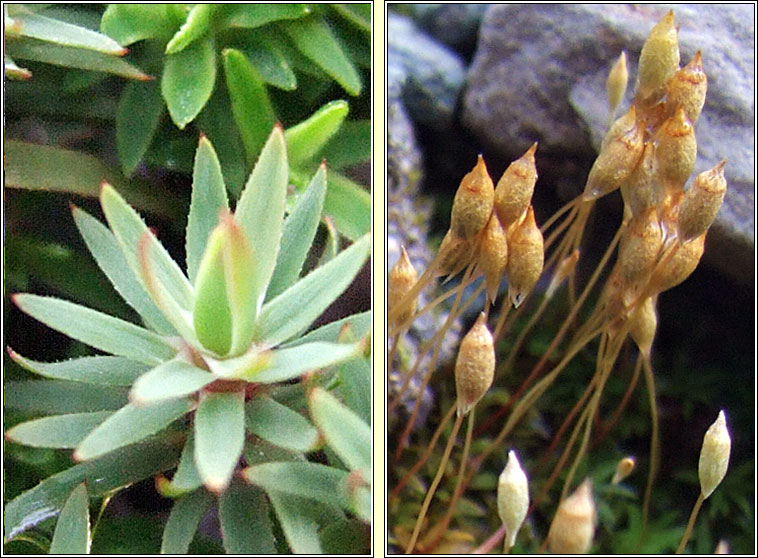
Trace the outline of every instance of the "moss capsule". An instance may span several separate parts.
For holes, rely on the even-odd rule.
[[[698,473],[702,493],[704,498],[708,498],[723,479],[727,471],[731,446],[731,440],[727,427],[723,410],[721,410],[715,422],[708,429],[704,437],[699,460]]]
[[[537,177],[537,173],[535,161],[535,153],[538,143],[534,143],[520,158],[510,164],[498,182],[495,191],[494,207],[503,228],[507,230],[512,224],[519,220],[530,205]]]
[[[478,262],[479,267],[484,275],[489,300],[494,303],[501,281],[506,269],[508,254],[508,247],[505,233],[496,214],[493,212],[482,234]]]
[[[685,242],[700,235],[708,229],[713,222],[722,203],[727,187],[724,171],[725,160],[724,159],[711,169],[698,174],[691,186],[684,194],[679,210],[678,221],[678,237],[681,242]]]
[[[479,317],[471,329],[464,337],[460,346],[455,365],[455,376],[458,414],[466,415],[484,395],[490,387],[494,378],[495,360],[494,341],[486,323],[485,313],[480,313]]]
[[[479,234],[488,221],[493,209],[494,197],[494,187],[484,162],[483,157],[479,155],[477,163],[473,169],[463,177],[455,196],[451,216],[451,224],[450,228],[454,234],[463,239],[470,240]]]
[[[693,126],[686,114],[683,107],[679,106],[672,117],[666,120],[655,135],[655,176],[662,183],[669,194],[682,191],[684,185],[693,170],[697,153],[697,145]]]
[[[663,242],[663,234],[658,219],[656,208],[652,207],[642,213],[632,218],[629,222],[620,243],[618,258],[622,280],[627,285],[633,284],[650,273],[659,257]]]
[[[508,239],[508,259],[506,269],[509,287],[509,297],[516,308],[536,284],[542,272],[544,261],[544,250],[543,237],[536,223],[533,209],[530,205],[527,211],[527,215],[521,224],[514,228]]]
[[[389,273],[388,286],[388,308],[390,312],[403,300],[416,283],[418,279],[418,275],[415,269],[411,263],[407,253],[405,247],[401,247],[401,253],[400,257]],[[399,324],[403,323],[415,313],[417,302],[415,298],[407,304],[405,309],[396,316],[394,323]]]
[[[697,120],[705,102],[707,87],[707,77],[704,71],[701,52],[698,51],[690,62],[676,72],[666,85],[666,97],[667,116],[672,115],[678,106],[682,106],[689,120],[694,124]]]
[[[637,98],[646,99],[657,93],[679,68],[680,58],[677,33],[674,23],[674,17],[673,10],[670,10],[653,28],[643,46],[640,55],[636,91]]]
[[[623,97],[627,87],[629,74],[628,76],[626,51],[623,51],[610,70],[606,83],[610,112],[613,113]]]
[[[650,285],[654,292],[659,293],[669,289],[683,282],[694,270],[697,266],[704,251],[706,232],[688,242],[671,245],[670,249],[676,251],[669,257],[664,253],[661,259],[662,265],[657,265],[650,280]]]
[[[529,501],[528,480],[513,450],[510,450],[507,463],[499,477],[497,489],[497,498],[498,514],[506,530],[505,539],[505,548],[510,549],[515,542],[518,533],[528,511]]]
[[[554,554],[587,554],[593,542],[596,518],[596,511],[592,493],[591,481],[587,478],[571,495],[561,502],[549,530],[548,537],[550,552]]]

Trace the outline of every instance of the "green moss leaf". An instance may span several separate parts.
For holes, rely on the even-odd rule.
[[[101,31],[116,40],[122,45],[128,45],[143,39],[154,38],[168,40],[181,25],[183,17],[178,6],[162,4],[110,4],[106,9],[101,19]]]
[[[90,546],[89,501],[86,484],[82,483],[74,489],[61,511],[54,533],[49,552],[51,554],[88,554]]]
[[[307,499],[274,490],[269,490],[268,495],[274,508],[292,552],[296,554],[323,554],[319,535],[319,524],[303,511],[311,504]]]
[[[94,428],[98,426],[113,413],[109,411],[100,411],[89,413],[80,413],[51,416],[21,423],[6,431],[5,435],[8,440],[33,447],[72,448],[76,447]]]
[[[297,82],[296,76],[287,57],[278,42],[266,36],[260,38],[253,36],[247,38],[245,52],[266,83],[287,91],[296,90]]]
[[[341,100],[333,101],[322,107],[306,120],[286,130],[285,135],[288,151],[288,158],[291,165],[296,166],[310,159],[320,151],[325,144],[339,129],[347,115],[349,108],[347,102]]]
[[[195,463],[206,487],[213,492],[222,492],[228,485],[243,449],[244,441],[244,392],[233,393],[206,393],[202,395],[195,417]]]
[[[337,364],[353,358],[358,354],[360,347],[356,344],[342,344],[316,342],[299,345],[291,348],[275,350],[271,354],[270,364],[260,371],[255,370],[248,375],[244,373],[240,378],[261,383],[273,383],[293,379],[311,370],[316,370]]]
[[[212,502],[212,497],[206,490],[197,490],[185,496],[176,501],[167,520],[162,539],[161,554],[186,554],[197,530],[199,524]]]
[[[223,26],[231,27],[254,28],[274,21],[300,18],[310,13],[310,9],[304,4],[283,4],[234,4],[224,5],[222,9]]]
[[[224,548],[228,554],[273,554],[277,552],[268,511],[269,507],[264,494],[260,489],[238,482],[234,482],[219,496],[219,516]]]
[[[140,377],[135,383],[130,393],[130,399],[135,403],[141,405],[167,399],[172,399],[189,395],[209,384],[215,379],[213,375],[182,360],[175,359],[159,365]]]
[[[188,13],[186,21],[171,39],[166,47],[165,52],[170,55],[180,52],[191,43],[208,33],[213,15],[217,10],[219,6],[212,4],[199,4],[192,7]]]
[[[92,356],[77,358],[59,362],[40,362],[25,358],[9,348],[8,352],[14,361],[26,369],[36,374],[49,378],[99,385],[124,386],[129,386],[142,374],[148,371],[150,366],[121,357],[107,356]]]
[[[207,38],[193,42],[179,53],[167,55],[161,82],[161,91],[172,119],[179,129],[184,129],[187,124],[193,121],[211,96],[216,78],[216,67],[215,54],[212,39]]]
[[[17,409],[33,414],[42,415],[93,412],[107,410],[114,411],[120,408],[128,402],[126,388],[111,386],[102,386],[94,387],[87,384],[55,380],[40,381],[6,382],[4,386],[4,404],[6,408]]]
[[[254,398],[245,407],[247,429],[254,434],[278,446],[300,452],[308,452],[314,450],[318,440],[318,432],[304,416],[268,397],[263,396]]]
[[[163,114],[164,105],[160,90],[157,84],[153,82],[144,83],[128,83],[120,99],[116,119],[116,142],[122,169],[125,176],[131,176],[153,140]]]
[[[278,462],[256,465],[246,468],[243,472],[244,478],[249,482],[263,488],[267,491],[271,490],[308,498],[330,506],[343,507],[347,504],[345,489],[345,483],[348,473],[338,469],[315,463],[305,462]]]
[[[202,480],[195,464],[194,447],[194,433],[190,432],[182,452],[177,469],[171,481],[164,478],[160,480],[156,483],[156,487],[161,494],[165,496],[174,498],[193,491],[202,486]]]

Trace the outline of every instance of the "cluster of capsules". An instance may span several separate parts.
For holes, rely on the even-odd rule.
[[[695,165],[697,149],[694,127],[705,101],[707,82],[699,50],[687,65],[679,68],[680,54],[673,14],[671,10],[653,29],[641,52],[634,100],[629,110],[612,124],[602,143],[600,152],[590,172],[583,197],[590,201],[620,188],[624,204],[624,224],[616,263],[601,299],[611,326],[625,326],[643,352],[649,352],[656,327],[655,302],[658,294],[683,282],[696,267],[703,253],[706,233],[714,219],[726,192],[723,161],[698,175],[687,190],[683,189]]]

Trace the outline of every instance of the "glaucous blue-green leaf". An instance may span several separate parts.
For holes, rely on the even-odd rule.
[[[346,19],[364,31],[371,32],[371,3],[357,4],[331,4],[328,6],[334,10]]]
[[[72,211],[76,225],[89,250],[100,268],[105,274],[121,297],[140,315],[149,327],[159,333],[171,335],[177,334],[174,327],[169,323],[152,300],[128,263],[114,234],[102,223],[79,208],[74,207]]]
[[[361,78],[350,60],[344,52],[339,42],[323,18],[318,15],[314,14],[290,22],[282,27],[282,31],[288,34],[302,54],[311,60],[333,78],[351,95],[359,95],[361,90]]]
[[[114,40],[107,36],[85,28],[62,21],[50,18],[37,13],[26,12],[14,14],[14,21],[22,26],[24,36],[49,42],[59,45],[86,49],[112,55],[121,56],[125,54],[126,50]]]
[[[223,26],[234,27],[253,28],[262,26],[273,21],[300,18],[310,13],[310,9],[304,4],[288,4],[284,3],[254,4],[244,3],[242,4],[224,4],[222,10]]]
[[[255,555],[277,553],[268,511],[269,507],[264,494],[259,488],[250,486],[240,482],[233,482],[219,497],[218,512],[224,548],[228,554]]]
[[[135,443],[155,434],[192,409],[195,404],[192,400],[186,398],[158,402],[147,406],[127,405],[112,415],[88,435],[77,447],[74,453],[74,459],[81,461],[93,459],[124,446]]]
[[[359,520],[354,518],[346,519],[336,521],[325,527],[321,532],[321,537],[324,553],[330,555],[362,554],[367,552],[368,543],[366,537],[366,531],[365,524]]]
[[[284,222],[281,244],[274,271],[266,294],[267,300],[272,299],[295,283],[299,277],[303,266],[314,239],[321,217],[326,189],[326,166],[322,165],[312,179],[308,187]]]
[[[261,371],[255,371],[249,375],[245,374],[238,377],[247,381],[254,381],[260,383],[271,383],[289,380],[297,377],[308,371],[315,370],[340,363],[355,357],[361,349],[357,344],[342,344],[318,342],[304,344],[289,348],[272,351],[270,363]]]
[[[248,482],[261,487],[267,491],[272,490],[309,498],[328,505],[344,508],[347,503],[347,499],[345,483],[348,473],[342,470],[311,462],[271,462],[252,466],[243,470],[243,476]]]
[[[249,437],[246,441],[243,453],[246,459],[248,465],[252,465],[274,461],[297,461],[302,462],[307,461],[303,453],[291,451],[271,443],[259,437]]]
[[[3,402],[6,407],[22,410],[32,414],[41,414],[48,415],[91,412],[107,410],[114,411],[125,405],[128,401],[126,388],[114,386],[94,386],[84,383],[54,380],[38,381],[5,382]]]
[[[40,362],[25,358],[9,348],[8,351],[11,358],[22,367],[36,374],[49,378],[100,385],[121,386],[130,386],[142,374],[151,368],[147,365],[121,357],[107,356],[88,356],[57,362]]]
[[[90,543],[89,505],[89,499],[85,482],[81,483],[72,492],[60,513],[50,547],[49,554],[59,554],[80,555],[89,553]]]
[[[259,72],[265,82],[278,88],[288,91],[294,91],[297,86],[297,79],[288,59],[277,42],[266,37],[250,36],[245,42],[244,53],[249,56],[252,63]]]
[[[250,270],[250,280],[254,286],[254,291],[259,294],[258,307],[262,304],[267,286],[273,273],[280,247],[288,181],[288,166],[284,134],[281,126],[275,125],[248,180],[235,211],[235,220],[245,229],[257,259],[255,268]]]
[[[130,400],[137,405],[147,404],[157,401],[182,397],[193,393],[215,380],[213,375],[183,360],[173,359],[159,365],[140,377],[135,383],[130,393]]]
[[[371,153],[371,121],[367,120],[345,121],[338,131],[328,141],[319,155],[326,160],[330,169],[337,170],[370,161]]]
[[[356,240],[370,231],[371,227],[371,196],[366,190],[356,183],[338,172],[329,173],[324,212],[333,219],[338,230],[349,239]]]
[[[128,45],[144,39],[153,38],[168,40],[179,27],[184,19],[181,6],[166,4],[137,4],[109,4],[101,19],[101,31],[116,40],[122,45]]]
[[[186,238],[186,256],[187,268],[190,281],[194,284],[200,262],[212,231],[218,224],[220,211],[229,209],[225,185],[220,163],[212,144],[205,136],[201,135],[194,162],[192,191],[190,208],[188,218]]]
[[[216,75],[215,51],[212,38],[205,38],[193,42],[181,51],[175,54],[169,54],[166,58],[161,83],[161,91],[172,119],[179,129],[184,129],[187,124],[193,121],[210,97],[215,83]]]
[[[273,346],[286,341],[309,326],[348,286],[368,258],[370,250],[370,236],[367,234],[342,252],[326,265],[314,270],[281,294],[263,306],[259,315],[256,339]]]
[[[308,118],[285,131],[285,136],[288,152],[288,158],[291,165],[296,166],[310,159],[319,152],[326,143],[339,129],[347,115],[349,108],[347,103],[343,99],[330,102],[321,108]]]
[[[161,554],[186,554],[197,530],[199,524],[213,500],[212,496],[206,490],[197,490],[178,499],[174,504],[163,532],[161,548]]]
[[[229,48],[222,52],[227,85],[232,103],[232,111],[246,151],[248,161],[254,161],[263,146],[276,120],[275,114],[269,98],[261,75],[241,51]]]
[[[144,81],[152,78],[123,59],[113,55],[81,48],[58,45],[45,41],[25,37],[21,39],[9,39],[5,41],[6,53],[15,60],[30,60],[70,68],[104,72],[118,75],[122,77]]]
[[[338,374],[339,382],[334,391],[347,406],[354,411],[368,425],[371,421],[371,383],[372,379],[370,362],[368,358],[355,358],[338,365]]]
[[[190,432],[182,452],[177,469],[173,477],[170,481],[166,477],[161,477],[156,480],[156,488],[163,496],[175,498],[197,489],[203,484],[196,467],[194,453],[194,433]]]
[[[131,176],[153,140],[163,115],[164,105],[159,86],[153,81],[147,82],[131,82],[125,87],[120,99],[116,116],[116,144],[122,170],[125,176]]]
[[[288,543],[294,554],[323,554],[319,535],[319,524],[303,511],[313,504],[301,497],[269,489],[268,494]]]
[[[210,4],[197,4],[191,8],[184,23],[167,44],[165,52],[170,55],[180,52],[191,43],[209,32],[213,15],[218,8],[218,5]]]
[[[341,334],[344,329],[348,329],[353,340],[359,339],[366,335],[370,330],[372,323],[372,316],[371,311],[366,311],[361,313],[356,314],[331,322],[309,332],[302,336],[282,345],[283,348],[287,348],[316,341],[333,342],[342,341]]]
[[[206,487],[213,492],[221,493],[229,483],[243,448],[245,435],[244,428],[244,392],[213,392],[202,394],[196,413],[194,426],[195,438],[195,463]]]
[[[6,55],[4,57],[4,75],[9,78],[19,80],[24,80],[28,79],[32,77],[32,73],[28,70],[17,65],[13,59]]]
[[[100,411],[96,412],[67,414],[41,418],[19,424],[8,430],[5,435],[8,440],[25,445],[36,447],[67,448],[74,448],[96,427],[114,413],[110,411]]]
[[[54,298],[28,294],[18,294],[12,298],[21,310],[55,330],[105,352],[148,364],[157,364],[173,357],[176,351],[166,340],[157,334],[128,322],[67,301]]]
[[[323,388],[315,387],[310,394],[309,401],[313,420],[329,446],[334,450],[342,461],[352,470],[361,472],[367,482],[370,478],[372,438],[370,426],[366,423],[355,413],[341,403],[332,395]]]
[[[318,442],[318,432],[304,416],[266,396],[255,398],[247,403],[245,412],[247,429],[254,434],[276,445],[299,452],[308,452],[314,450]]]
[[[339,234],[332,219],[327,215],[325,215],[323,221],[326,231],[326,236],[323,249],[318,261],[315,267],[321,267],[333,259],[339,251]]]
[[[5,506],[3,519],[4,537],[6,542],[43,521],[58,514],[75,487],[85,480],[91,497],[96,498],[116,489],[124,487],[175,466],[179,456],[179,448],[172,443],[162,439],[154,439],[143,443],[118,449],[98,459],[76,465],[44,480],[33,488],[24,492]]]

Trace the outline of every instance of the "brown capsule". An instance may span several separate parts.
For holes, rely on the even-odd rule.
[[[643,134],[643,126],[636,120],[636,108],[633,104],[625,115],[616,120],[606,135],[602,143],[600,152],[591,169],[587,181],[583,197],[588,201],[596,199],[614,191],[627,179],[638,163],[644,149]]]
[[[666,250],[661,258],[660,263],[656,267],[650,280],[650,287],[656,294],[674,287],[687,279],[697,266],[704,251],[706,232],[688,242],[671,244],[668,250],[673,250],[670,256]]]
[[[455,196],[451,216],[451,229],[456,236],[470,241],[481,231],[488,221],[493,209],[494,199],[494,188],[493,183],[488,173],[482,156],[479,154],[477,163],[473,169],[463,177]]]
[[[587,554],[593,542],[596,519],[596,510],[592,494],[592,488],[590,480],[586,479],[571,495],[561,502],[549,530],[548,539],[550,552],[554,554]]]
[[[471,329],[464,337],[461,343],[455,365],[455,374],[458,415],[466,415],[483,396],[490,387],[494,378],[495,360],[494,341],[486,323],[486,318],[483,312],[479,317]]]
[[[648,297],[634,309],[630,317],[629,332],[630,335],[637,345],[642,354],[649,357],[657,327],[657,317],[655,307],[655,301],[654,297]]]
[[[614,485],[616,485],[630,475],[634,469],[636,463],[634,457],[628,456],[621,459],[617,465],[617,467],[611,482]]]
[[[668,193],[680,192],[693,170],[697,153],[697,145],[693,126],[686,114],[683,107],[679,106],[672,117],[665,121],[654,137],[655,147],[655,176],[661,182]]]
[[[546,291],[546,297],[551,298],[555,292],[565,279],[574,273],[580,255],[580,251],[577,247],[572,253],[572,254],[563,259],[557,266],[550,283]]]
[[[479,268],[484,275],[487,292],[489,300],[494,303],[507,264],[508,250],[506,235],[495,212],[493,212],[482,234],[478,262]]]
[[[440,246],[438,253],[438,260],[436,276],[448,276],[452,277],[458,273],[472,261],[474,243],[459,237],[448,230]]]
[[[391,313],[393,309],[402,301],[411,290],[418,280],[418,275],[409,258],[404,246],[402,246],[400,257],[389,273],[388,286],[388,311]],[[398,313],[394,320],[394,324],[401,324],[411,317],[416,311],[417,300],[415,298],[407,304],[402,312]]]
[[[711,169],[698,174],[689,189],[685,192],[679,209],[678,222],[678,237],[681,242],[685,242],[700,235],[708,229],[713,222],[722,203],[727,187],[724,171],[725,159]]]
[[[544,263],[544,250],[543,237],[536,223],[533,208],[530,206],[524,219],[518,226],[513,229],[508,239],[508,258],[506,271],[509,287],[509,295],[514,307],[518,307],[523,300],[536,284],[542,271]]]
[[[674,74],[679,69],[680,57],[677,34],[674,24],[674,16],[672,9],[653,27],[640,53],[636,91],[636,97],[642,100],[646,99],[661,91],[664,85]]]
[[[626,51],[623,51],[612,67],[610,71],[606,82],[606,86],[610,110],[611,114],[613,114],[617,106],[623,97],[627,87],[628,81],[628,75]]]
[[[504,229],[508,229],[510,225],[519,220],[530,205],[537,177],[537,173],[535,161],[535,153],[537,146],[536,141],[520,158],[510,164],[498,182],[495,191],[494,208]]]
[[[657,207],[661,203],[663,195],[662,189],[654,175],[654,145],[648,141],[639,163],[626,181],[621,184],[621,191],[622,197],[632,216],[638,215],[653,207]]]
[[[650,273],[659,257],[663,242],[663,234],[659,222],[656,208],[652,207],[644,212],[632,218],[627,225],[620,243],[618,256],[621,278],[625,285],[633,285]]]
[[[707,87],[707,77],[704,71],[701,52],[697,51],[692,60],[685,66],[676,72],[666,85],[665,103],[667,108],[668,116],[672,115],[678,106],[682,106],[689,120],[694,124],[697,120],[705,102]]]

